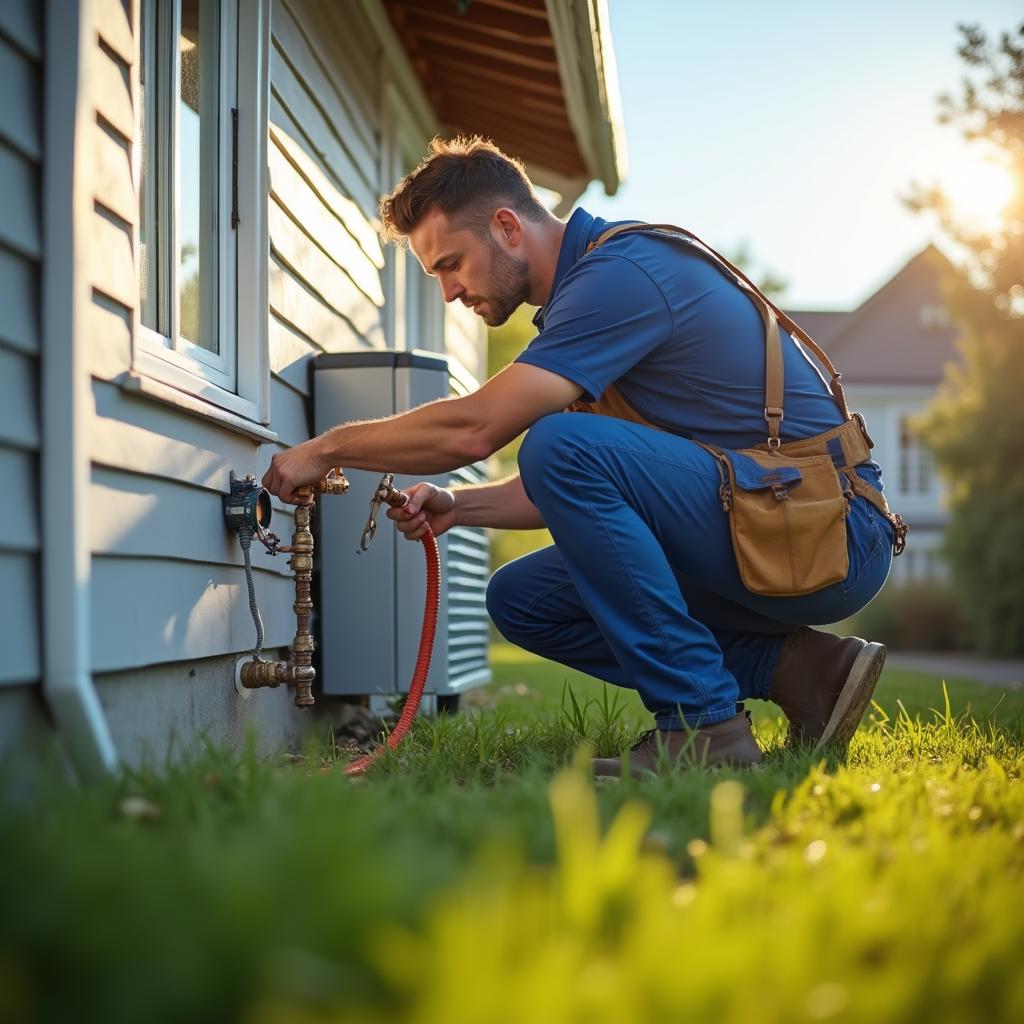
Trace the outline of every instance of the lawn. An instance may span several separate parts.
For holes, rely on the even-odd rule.
[[[267,761],[213,750],[185,765],[138,772],[88,793],[45,782],[34,807],[8,808],[0,819],[0,1021],[244,1021],[248,1024],[355,1022],[483,1024],[697,1021],[778,1024],[805,1021],[979,1022],[1023,1020],[1024,797],[1022,792],[1024,696],[911,674],[885,673],[875,710],[855,738],[846,764],[782,750],[778,711],[765,703],[754,716],[767,757],[759,772],[679,772],[664,778],[595,787],[586,770],[586,748],[614,753],[646,723],[635,697],[497,645],[494,684],[466,699],[464,714],[418,725],[408,744],[369,778],[355,782],[340,774],[337,749],[312,743],[302,760]]]

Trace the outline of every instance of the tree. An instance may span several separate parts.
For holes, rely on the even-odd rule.
[[[967,146],[984,146],[1000,154],[1016,185],[999,226],[985,230],[959,221],[956,209],[940,189],[916,189],[905,201],[915,212],[931,211],[958,254],[958,263],[947,272],[944,289],[951,316],[961,332],[962,365],[949,367],[938,395],[918,426],[950,485],[951,521],[945,548],[978,648],[994,653],[1024,653],[1024,323],[1024,24],[992,41],[975,25],[959,25],[962,39],[958,52],[968,69],[958,99],[948,94],[939,97],[939,121],[959,128]]]

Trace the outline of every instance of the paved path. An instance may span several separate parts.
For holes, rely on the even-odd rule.
[[[972,653],[948,652],[889,652],[886,662],[887,666],[934,674],[948,679],[955,678],[971,679],[1010,690],[1024,689],[1024,660],[986,658]]]

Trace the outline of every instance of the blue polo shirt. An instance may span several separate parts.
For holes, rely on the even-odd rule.
[[[649,234],[630,233],[614,238],[583,258],[588,244],[613,224],[577,209],[566,224],[549,301],[533,319],[540,332],[516,359],[561,375],[582,387],[586,401],[596,401],[611,383],[638,413],[654,424],[676,434],[732,449],[752,446],[765,441],[768,427],[764,418],[765,336],[762,318],[753,303],[730,279],[685,243]],[[784,419],[780,427],[783,441],[812,436],[840,424],[842,417],[821,373],[789,333],[780,330],[784,364]]]

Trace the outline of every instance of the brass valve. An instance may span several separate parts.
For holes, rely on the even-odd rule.
[[[320,493],[335,495],[340,495],[347,492],[350,485],[341,468],[332,468],[327,475],[319,482],[318,487]]]
[[[314,546],[313,536],[310,528],[316,494],[343,494],[349,489],[349,483],[340,468],[331,470],[319,483],[296,489],[295,528],[290,545],[281,545],[277,537],[267,532],[258,536],[273,556],[280,552],[291,554],[289,565],[294,574],[295,596],[293,607],[296,617],[296,632],[290,647],[289,661],[266,661],[259,658],[258,647],[251,660],[241,665],[237,679],[243,688],[250,689],[266,687],[276,688],[283,683],[295,688],[294,704],[300,707],[313,706],[312,686],[317,674],[312,662],[315,645],[309,626],[313,608],[311,592]],[[265,504],[259,504],[256,497],[248,498],[253,511],[265,507],[265,521],[269,522],[269,496],[259,487],[260,498],[265,497]],[[229,513],[236,514],[237,499],[229,508],[225,498],[225,517],[230,529],[238,529],[228,517]],[[236,518],[251,510],[238,508]],[[250,477],[246,482],[252,490],[256,486]],[[232,476],[232,496],[238,490]],[[263,634],[258,626],[260,639]]]

